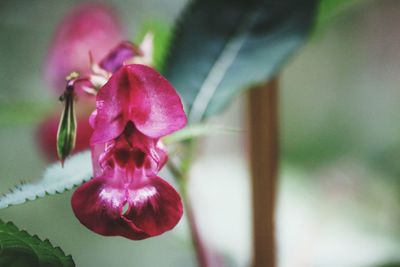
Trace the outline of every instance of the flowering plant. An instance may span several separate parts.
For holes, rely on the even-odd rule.
[[[238,92],[256,82],[262,82],[276,75],[282,64],[296,48],[304,42],[310,29],[317,1],[308,0],[301,4],[292,0],[285,0],[283,5],[272,5],[267,0],[250,4],[245,1],[193,1],[186,10],[171,39],[168,56],[159,56],[156,32],[149,32],[139,45],[126,41],[125,34],[114,13],[103,6],[87,4],[74,9],[62,22],[53,41],[46,63],[45,78],[65,105],[56,132],[53,115],[39,125],[38,138],[49,159],[54,160],[56,154],[62,164],[53,164],[45,173],[43,179],[36,183],[20,185],[17,190],[6,194],[0,198],[0,208],[6,207],[77,187],[71,198],[72,210],[79,221],[90,230],[103,236],[120,236],[133,240],[139,240],[160,235],[174,228],[186,212],[198,261],[202,267],[225,264],[221,256],[207,248],[198,230],[187,189],[190,163],[195,152],[196,137],[208,134],[214,129],[204,123],[206,119],[220,112]],[[158,176],[161,169],[166,165],[179,187],[178,191],[167,181]],[[165,140],[172,140],[181,149],[172,152],[175,160],[169,161]],[[163,75],[155,69],[155,62],[161,58],[164,64]],[[73,266],[72,258],[67,258],[63,266]],[[272,21],[266,20],[271,16],[275,16]],[[230,11],[222,14],[228,6]],[[187,109],[185,114],[182,101]]]
[[[120,235],[134,240],[141,239],[160,234],[174,227],[182,217],[182,204],[179,195],[174,188],[161,178],[157,176],[158,171],[164,166],[167,160],[167,154],[160,138],[181,128],[186,124],[186,117],[180,100],[173,87],[159,73],[144,65],[132,64],[121,67],[100,90],[96,99],[96,109],[92,115],[91,120],[94,130],[91,140],[91,145],[94,173],[94,178],[77,189],[72,198],[72,205],[74,212],[80,221],[90,229],[104,235]]]

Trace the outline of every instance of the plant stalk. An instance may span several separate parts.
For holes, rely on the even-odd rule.
[[[187,195],[183,195],[186,214],[187,220],[189,225],[191,237],[194,249],[195,249],[197,261],[199,267],[211,267],[209,264],[208,253],[203,240],[199,231],[192,205],[190,200],[190,196],[185,193],[182,193]]]
[[[278,80],[276,77],[266,84],[249,90],[249,127],[250,163],[252,179],[252,195],[253,217],[253,267],[276,267],[275,222],[275,214],[276,190],[279,160],[279,134],[278,105]]]
[[[188,191],[188,174],[191,157],[186,157],[186,161],[181,168],[178,167],[170,161],[169,161],[167,165],[169,170],[174,177],[178,183],[184,206],[185,210],[185,214],[187,219],[191,236],[193,247],[195,251],[197,262],[199,267],[211,267],[210,264],[209,252],[206,247],[203,240],[198,227]],[[188,152],[190,153],[194,144],[192,143],[188,145],[190,148]]]

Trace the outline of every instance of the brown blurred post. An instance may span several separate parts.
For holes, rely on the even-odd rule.
[[[275,228],[275,206],[279,151],[278,92],[278,80],[275,78],[268,83],[251,89],[249,93],[249,125],[250,163],[252,178],[253,231],[253,267],[276,267]]]

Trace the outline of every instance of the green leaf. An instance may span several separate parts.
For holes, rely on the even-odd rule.
[[[28,233],[26,231],[20,230],[11,222],[5,223],[0,220],[0,266],[15,267],[70,267],[75,266],[71,256],[66,256],[64,252],[59,247],[55,247],[47,240],[41,240],[36,236],[32,236]]]
[[[173,133],[163,138],[163,140],[167,145],[179,142],[190,140],[197,137],[213,135],[222,134],[233,133],[237,133],[242,131],[239,129],[218,125],[206,124],[195,124],[187,126],[183,129]]]
[[[154,66],[157,70],[161,71],[164,66],[166,54],[167,54],[171,37],[171,30],[169,26],[164,22],[155,20],[145,21],[142,25],[135,43],[139,44],[143,39],[145,35],[149,32],[153,33],[154,37],[154,49],[153,53],[154,61]]]
[[[72,156],[65,160],[63,168],[60,163],[53,164],[48,167],[39,181],[35,183],[21,183],[7,193],[0,197],[0,209],[9,207],[11,205],[15,205],[24,203],[27,201],[43,197],[47,195],[52,195],[69,190],[77,186],[90,179],[92,175],[91,158],[89,150]]]
[[[400,262],[388,262],[386,263],[375,266],[378,267],[400,267]]]
[[[171,45],[171,49],[167,62],[165,74],[182,96],[188,108],[190,122],[195,123],[204,118],[218,113],[231,101],[233,97],[253,84],[266,81],[278,73],[285,63],[304,42],[312,26],[315,10],[318,4],[318,0],[262,0],[258,1],[238,0],[198,0],[192,2],[185,10],[177,26]]]
[[[365,2],[365,0],[321,0],[320,3],[318,10],[318,16],[317,14],[316,24],[314,32],[318,34],[320,32],[328,25],[330,20],[337,15],[347,9],[356,5],[363,1]]]

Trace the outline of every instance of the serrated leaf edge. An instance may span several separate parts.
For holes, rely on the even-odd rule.
[[[75,155],[66,160],[63,168],[57,163],[50,165],[45,171],[41,180],[35,183],[27,183],[26,181],[22,181],[17,185],[10,189],[8,193],[3,194],[0,198],[0,209],[2,209],[15,205],[21,204],[51,195],[60,194],[72,189],[90,179],[92,175],[92,170],[90,162],[90,151],[85,151]],[[66,176],[71,174],[71,172],[77,173],[77,177],[70,178],[71,180],[66,179],[65,181],[58,179],[60,175],[59,172],[61,172],[61,176],[63,176],[63,171]],[[76,165],[81,165],[83,162],[83,166],[76,167]],[[80,171],[77,172],[73,171],[76,169]],[[86,166],[85,161],[88,161]]]
[[[26,235],[35,242],[44,243],[48,246],[53,250],[62,255],[56,255],[54,252],[54,256],[58,259],[61,257],[65,257],[66,258],[75,266],[73,259],[71,254],[67,254],[63,251],[61,247],[53,245],[50,240],[46,238],[43,240],[37,235],[36,234],[32,235],[30,233],[23,229],[22,230],[17,227],[14,223],[10,221],[6,222],[0,219],[0,225],[3,224],[11,228],[11,231],[6,233],[12,236],[28,246],[29,247],[34,251],[36,256],[38,256],[37,252],[33,246],[28,242],[20,237],[15,235],[16,232],[21,233]]]

